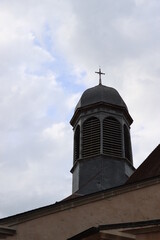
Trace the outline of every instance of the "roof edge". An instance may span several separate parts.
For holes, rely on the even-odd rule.
[[[148,227],[159,226],[160,224],[160,219],[153,219],[155,220],[150,220],[134,222],[118,223],[112,224],[100,225],[97,227],[93,227],[86,229],[86,230],[79,233],[72,237],[67,239],[68,240],[80,240],[85,238],[83,237],[88,237],[93,235],[94,234],[99,233],[101,231],[107,230],[124,229],[134,229],[140,227]]]
[[[91,109],[96,108],[101,106],[108,107],[114,109],[118,109],[124,112],[124,113],[129,121],[130,125],[133,123],[133,120],[127,109],[124,107],[120,106],[107,103],[100,101],[102,102],[99,102],[86,106],[78,108],[77,108],[72,117],[70,121],[71,126],[74,126],[75,123],[77,118],[79,117],[80,113],[89,109]]]

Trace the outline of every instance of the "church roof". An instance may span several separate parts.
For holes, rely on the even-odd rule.
[[[138,168],[129,179],[128,178],[127,184],[130,183],[138,182],[144,180],[155,177],[160,176],[160,143],[154,150]]]
[[[79,117],[80,113],[84,111],[89,108],[93,108],[97,107],[101,105],[114,109],[122,110],[131,125],[133,121],[133,120],[129,114],[127,106],[120,95],[116,89],[100,84],[96,86],[88,89],[83,93],[78,103],[75,108],[74,114],[70,122],[73,127],[77,118]]]
[[[99,84],[99,85],[96,86],[88,89],[83,93],[75,109],[75,110],[82,107],[86,107],[86,106],[101,102],[102,102],[113,105],[119,106],[127,109],[127,107],[125,103],[116,89]]]

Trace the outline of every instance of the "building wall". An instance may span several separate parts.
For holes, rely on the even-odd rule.
[[[160,218],[160,210],[159,206],[160,198],[160,183],[150,186],[144,187],[139,189],[137,184],[137,189],[115,195],[113,190],[113,196],[106,197],[96,201],[91,199],[89,203],[86,203],[82,205],[76,206],[73,199],[72,205],[69,209],[63,210],[53,214],[48,215],[41,217],[12,226],[14,228],[17,230],[17,234],[13,237],[8,237],[7,240],[11,239],[14,240],[29,240],[49,240],[53,239],[60,240],[65,240],[70,237],[75,235],[91,227],[105,224],[120,223],[142,221],[147,220],[151,220]],[[152,238],[145,238],[145,235],[138,239],[143,240]]]
[[[141,234],[136,236],[136,240],[159,240],[160,238],[160,232],[150,232],[152,233]]]

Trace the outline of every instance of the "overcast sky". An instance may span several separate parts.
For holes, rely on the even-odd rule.
[[[133,155],[135,167],[138,167],[159,143],[160,133],[159,123],[160,119],[160,32],[160,0],[154,0],[26,0],[0,0],[0,217],[3,217],[54,203],[71,194],[72,177],[70,171],[72,164],[72,147],[73,143],[72,128],[69,123],[76,104],[85,89],[98,84],[98,76],[94,73],[100,66],[106,74],[103,78],[103,84],[117,89],[127,105],[134,121],[131,127]]]

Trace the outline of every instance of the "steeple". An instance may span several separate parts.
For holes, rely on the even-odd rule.
[[[71,125],[73,126],[74,136],[74,153],[73,166],[71,170],[73,177],[73,193],[76,192],[80,194],[87,194],[105,189],[111,188],[125,183],[134,170],[132,159],[132,154],[130,136],[130,126],[133,121],[129,113],[125,103],[117,91],[113,88],[108,87],[101,84],[101,77],[100,79],[100,84],[85,91],[82,95],[75,109],[75,111],[71,120]],[[99,77],[102,74],[101,69],[98,70]]]

